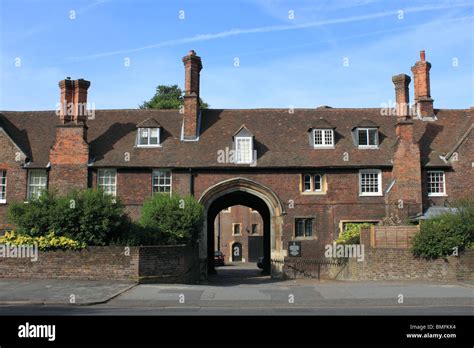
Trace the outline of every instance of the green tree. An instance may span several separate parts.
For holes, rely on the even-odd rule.
[[[177,195],[169,196],[165,194],[155,194],[152,198],[146,201],[143,206],[142,215],[140,221],[141,226],[148,231],[153,237],[148,242],[151,244],[162,244],[166,245],[181,244],[186,244],[194,242],[198,239],[199,233],[202,227],[203,219],[203,208],[201,204],[196,201],[194,197],[188,196],[183,198]]]
[[[184,92],[176,85],[159,85],[156,89],[155,95],[149,100],[143,102],[143,104],[139,106],[142,109],[178,109],[184,102]],[[201,108],[206,109],[210,106],[200,99]]]
[[[441,257],[445,257],[461,251],[466,248],[472,248],[474,243],[474,200],[470,199],[465,199],[457,202],[453,205],[454,211],[448,212],[421,222],[420,231],[413,237],[412,251],[415,256],[427,259],[435,259]]]

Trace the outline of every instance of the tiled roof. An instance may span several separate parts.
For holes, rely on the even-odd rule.
[[[132,167],[238,167],[243,165],[218,163],[218,150],[233,149],[232,137],[244,123],[253,133],[258,156],[257,167],[346,167],[391,166],[396,140],[395,132],[396,116],[383,116],[380,109],[355,109],[319,108],[315,109],[294,109],[291,114],[288,109],[224,109],[208,109],[202,111],[202,123],[199,141],[185,142],[180,140],[183,115],[177,110],[96,110],[94,119],[88,120],[88,139],[93,166]],[[54,142],[57,117],[54,111],[35,111],[31,112],[0,112],[0,124],[32,161],[31,167],[44,167],[48,162],[49,151]],[[421,144],[422,165],[435,166],[447,165],[439,156],[447,154],[472,123],[471,110],[436,110],[437,120],[433,122],[414,120],[415,139]],[[135,148],[137,125],[151,118],[162,126],[162,148]],[[358,149],[353,143],[351,129],[362,124],[373,124],[380,128],[380,145],[378,149]],[[307,131],[323,120],[335,128],[335,149],[315,149],[311,147]],[[130,155],[130,161],[123,160],[127,151]],[[344,153],[349,154],[349,161],[344,161]]]

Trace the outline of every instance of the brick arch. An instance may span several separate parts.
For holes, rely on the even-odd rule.
[[[286,211],[282,202],[274,191],[266,186],[253,180],[241,177],[237,177],[231,179],[225,180],[214,185],[205,190],[200,197],[199,201],[204,207],[205,218],[200,240],[200,249],[199,254],[202,267],[203,276],[207,276],[210,255],[208,239],[211,226],[210,221],[215,213],[215,207],[216,203],[222,205],[226,198],[238,193],[245,195],[253,196],[257,199],[262,202],[268,212],[268,222],[269,226],[268,230],[270,242],[270,258],[274,259],[278,259],[284,256],[284,252],[282,243],[283,217]],[[272,277],[282,277],[281,267],[271,264],[271,273]],[[247,205],[254,208],[251,204]]]

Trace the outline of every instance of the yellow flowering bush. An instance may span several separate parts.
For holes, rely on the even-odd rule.
[[[68,249],[73,250],[77,250],[82,249],[86,247],[86,243],[77,241],[64,236],[56,236],[53,230],[44,236],[34,237],[27,235],[19,234],[14,231],[5,232],[4,236],[0,236],[0,244],[25,245],[31,245],[38,244],[38,249],[43,251],[50,250],[57,250],[59,249],[64,250]]]

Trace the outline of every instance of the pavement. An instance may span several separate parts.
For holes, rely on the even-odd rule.
[[[312,279],[278,280],[262,275],[261,271],[253,264],[232,264],[217,269],[217,275],[211,277],[206,284],[194,285],[166,284],[133,284],[122,282],[27,280],[0,280],[0,315],[177,315],[255,315],[294,314],[305,315],[474,315],[474,282],[450,283],[441,283],[406,281],[360,281],[356,282],[338,281],[317,281]],[[73,306],[69,301],[71,293],[75,295],[76,302]],[[89,304],[89,306],[77,306],[77,304]]]
[[[0,305],[92,305],[106,302],[137,285],[131,282],[107,281],[75,280],[36,279],[2,279],[0,282]]]

